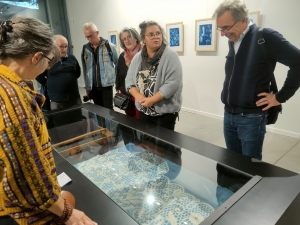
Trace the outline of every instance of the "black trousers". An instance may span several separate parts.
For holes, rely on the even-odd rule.
[[[13,219],[9,216],[0,216],[0,224],[3,225],[18,225],[18,223]]]
[[[113,109],[113,86],[109,86],[107,87],[93,87],[90,93],[90,98],[91,96],[95,104],[101,106],[102,106],[109,109]]]
[[[172,113],[162,114],[164,115],[158,116],[149,116],[145,114],[142,112],[140,112],[139,120],[155,124],[162,127],[169,129],[174,131],[176,122],[176,118],[178,117],[178,112]]]

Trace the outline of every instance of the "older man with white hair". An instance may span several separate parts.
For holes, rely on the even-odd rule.
[[[51,110],[65,108],[70,107],[77,104],[82,104],[81,100],[77,81],[81,74],[81,69],[77,60],[73,55],[67,53],[68,45],[68,41],[64,36],[60,35],[54,35],[53,38],[54,43],[57,45],[60,51],[60,60],[48,70],[47,70],[42,74],[38,76],[37,81],[40,76],[47,78],[46,85],[47,91],[50,101]]]

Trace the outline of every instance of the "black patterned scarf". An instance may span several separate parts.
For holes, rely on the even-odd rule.
[[[166,44],[164,43],[162,43],[161,47],[160,47],[152,58],[150,58],[148,57],[146,45],[144,45],[144,46],[141,53],[142,59],[141,66],[140,70],[144,70],[148,69],[153,68],[154,64],[155,66],[157,62],[158,62],[162,55],[166,47]]]

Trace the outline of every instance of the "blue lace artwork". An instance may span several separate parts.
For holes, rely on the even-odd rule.
[[[102,155],[98,155],[84,162],[76,164],[75,167],[106,194],[125,211],[140,224],[147,225],[174,225],[178,224],[191,225],[198,225],[215,210],[210,204],[202,201],[186,191],[184,187],[170,180],[166,175],[169,170],[168,163],[162,158],[150,152],[145,151],[132,153],[123,151],[118,149],[114,149]]]

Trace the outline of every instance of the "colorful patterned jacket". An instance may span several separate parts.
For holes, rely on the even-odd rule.
[[[60,193],[60,187],[57,181],[56,171],[50,140],[45,122],[40,108],[45,100],[44,96],[31,90],[21,78],[4,65],[0,65],[0,216],[9,215],[17,221],[20,225],[31,224],[38,225],[45,224],[52,219],[54,215],[46,210],[56,202]]]

